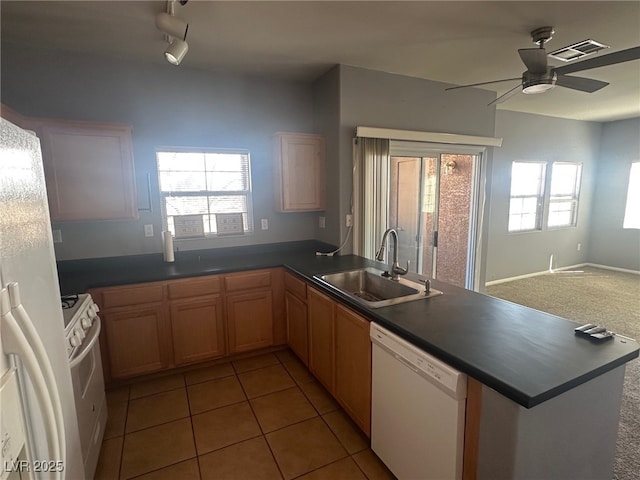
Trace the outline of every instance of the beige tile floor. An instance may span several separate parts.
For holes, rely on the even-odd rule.
[[[109,417],[95,479],[194,479],[211,480],[294,479],[314,480],[327,479],[391,479],[395,478],[370,449],[368,440],[304,366],[290,351],[284,350],[136,383],[107,392]]]

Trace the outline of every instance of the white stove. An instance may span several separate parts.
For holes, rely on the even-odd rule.
[[[67,352],[70,360],[83,344],[89,331],[96,320],[99,309],[89,294],[80,294],[63,297],[62,304]]]
[[[99,340],[101,321],[98,315],[99,309],[89,294],[79,294],[61,298],[62,302],[66,345],[71,371],[84,466],[87,480],[94,477],[107,418],[106,398]]]

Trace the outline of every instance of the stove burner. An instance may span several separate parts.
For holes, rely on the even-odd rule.
[[[76,304],[79,299],[78,293],[73,295],[71,295],[65,296],[61,298],[62,306],[63,309],[68,309],[72,308]]]

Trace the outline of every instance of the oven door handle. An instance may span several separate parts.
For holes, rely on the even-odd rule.
[[[99,337],[101,329],[101,324],[100,317],[96,316],[95,320],[85,339],[86,341],[81,345],[82,349],[70,360],[70,368],[72,369],[76,367],[88,354],[92,349]]]

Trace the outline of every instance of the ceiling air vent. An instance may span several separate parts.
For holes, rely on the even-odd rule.
[[[557,50],[549,53],[548,56],[552,58],[566,62],[578,59],[596,52],[610,47],[601,43],[588,39],[566,47]]]

